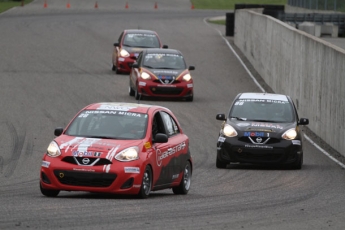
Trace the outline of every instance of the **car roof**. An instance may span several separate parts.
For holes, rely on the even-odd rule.
[[[123,111],[130,112],[147,113],[151,109],[165,109],[169,111],[170,110],[166,108],[161,106],[144,104],[133,103],[121,102],[101,102],[97,103],[91,104],[87,106],[82,110],[106,110]]]
[[[147,48],[149,49],[145,49],[146,54],[147,53],[151,53],[166,54],[177,54],[182,55],[182,54],[179,50],[173,49],[167,49],[163,48],[165,49],[159,48]]]
[[[158,34],[154,31],[150,30],[134,29],[127,29],[126,28],[125,33],[135,33],[150,34]]]
[[[264,93],[246,92],[248,93],[243,93],[239,94],[238,100],[239,99],[261,99],[276,100],[285,101],[289,101],[287,95],[279,94],[268,93]]]

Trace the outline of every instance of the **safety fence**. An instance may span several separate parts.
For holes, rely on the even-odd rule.
[[[345,0],[288,0],[287,3],[290,6],[298,7],[313,10],[317,10],[334,11],[338,11],[345,12]]]

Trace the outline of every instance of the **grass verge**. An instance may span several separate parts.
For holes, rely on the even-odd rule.
[[[23,6],[24,6],[29,3],[33,1],[34,0],[22,0],[24,1],[18,0],[0,0],[0,13],[1,13],[14,7]]]

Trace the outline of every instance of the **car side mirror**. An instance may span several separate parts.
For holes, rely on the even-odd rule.
[[[114,43],[115,48],[117,46],[119,46],[119,43]]]
[[[60,136],[63,132],[63,128],[61,127],[59,127],[54,130],[54,135],[56,136]]]
[[[139,64],[136,62],[132,64],[131,67],[134,68],[139,68]]]
[[[168,142],[168,136],[165,134],[161,133],[157,133],[154,138],[154,142],[157,143],[164,143]]]
[[[188,70],[195,70],[195,67],[193,66],[189,66]]]
[[[308,125],[309,123],[309,119],[305,118],[300,118],[299,123],[297,124],[302,125]]]
[[[226,119],[225,114],[217,114],[216,117],[217,120],[225,121]]]
[[[162,48],[164,49],[168,49],[168,45],[163,45]]]

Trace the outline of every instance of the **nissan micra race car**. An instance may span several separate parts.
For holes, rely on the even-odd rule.
[[[133,96],[137,99],[148,97],[165,98],[180,99],[184,99],[188,101],[193,101],[194,91],[193,79],[190,72],[191,70],[195,70],[195,66],[187,66],[184,58],[182,54],[179,50],[171,49],[146,49],[140,53],[137,60],[132,67],[129,78],[129,95]]]
[[[230,108],[228,115],[222,114],[217,114],[216,119],[223,121],[219,135],[217,145],[217,149],[216,168],[226,168],[228,163],[272,164],[270,165],[289,165],[296,169],[301,169],[303,162],[303,139],[301,126],[310,124],[308,118],[299,118],[294,104],[289,96],[279,94],[257,93],[243,93],[238,94]]]
[[[65,129],[61,128],[56,128],[54,133],[56,137],[49,145],[43,157],[40,173],[40,189],[43,195],[50,197],[58,196],[60,190],[71,191],[83,191],[120,194],[132,194],[144,198],[148,197],[151,191],[172,188],[173,194],[187,194],[190,189],[193,163],[189,148],[189,138],[184,134],[180,125],[173,113],[167,108],[151,105],[124,103],[96,103],[85,107],[75,116]]]
[[[168,46],[162,44],[157,32],[149,30],[135,29],[125,29],[118,38],[118,42],[114,43],[114,48],[112,58],[112,70],[117,72],[117,74],[122,73],[129,73],[132,65],[135,61],[141,51],[147,48],[168,48]]]

